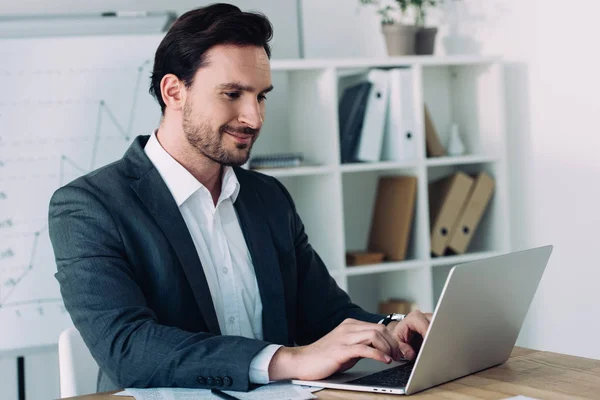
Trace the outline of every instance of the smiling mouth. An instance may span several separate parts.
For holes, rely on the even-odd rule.
[[[256,135],[252,134],[242,133],[227,131],[224,132],[233,137],[239,141],[246,143],[250,142],[254,137]]]

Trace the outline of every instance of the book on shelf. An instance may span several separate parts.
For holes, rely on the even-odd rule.
[[[251,157],[249,164],[249,169],[257,169],[280,168],[284,168],[297,167],[303,165],[304,161],[304,157],[302,153],[280,153],[278,154],[262,155]]]
[[[368,252],[381,252],[385,254],[385,259],[389,261],[403,261],[406,257],[413,223],[416,199],[417,185],[417,176],[384,176],[379,179],[375,203],[373,211],[368,243]]]

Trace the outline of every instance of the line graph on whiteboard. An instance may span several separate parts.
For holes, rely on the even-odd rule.
[[[9,89],[0,94],[0,324],[2,331],[0,338],[0,350],[31,347],[56,343],[60,332],[72,324],[61,298],[58,283],[55,278],[56,266],[48,232],[47,217],[49,201],[55,190],[78,177],[120,158],[138,134],[148,134],[157,126],[160,115],[158,106],[148,93],[148,84],[152,65],[148,57],[131,57],[116,65],[95,64],[89,60],[76,66],[73,62],[26,69],[0,69],[0,83]],[[58,40],[54,44],[58,46],[65,45]]]

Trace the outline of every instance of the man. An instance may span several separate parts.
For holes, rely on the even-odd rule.
[[[238,167],[246,162],[265,118],[266,95],[272,88],[269,60],[272,29],[268,20],[260,14],[246,13],[231,5],[219,4],[187,12],[175,22],[157,49],[150,88],[160,104],[163,116],[159,128],[149,136],[138,136],[122,159],[80,178],[55,192],[50,204],[49,228],[58,268],[56,274],[67,309],[100,368],[98,391],[127,387],[222,387],[232,390],[248,390],[250,385],[291,378],[319,379],[348,368],[365,356],[387,363],[402,356],[413,360],[416,351],[410,339],[426,334],[430,316],[415,311],[399,322],[379,323],[383,316],[368,313],[353,304],[337,285],[309,243],[289,193],[276,179]]]

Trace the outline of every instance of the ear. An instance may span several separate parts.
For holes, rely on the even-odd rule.
[[[166,74],[162,79],[160,85],[162,98],[167,107],[174,110],[182,110],[185,100],[186,92],[186,88],[184,84],[176,75],[172,74]]]

